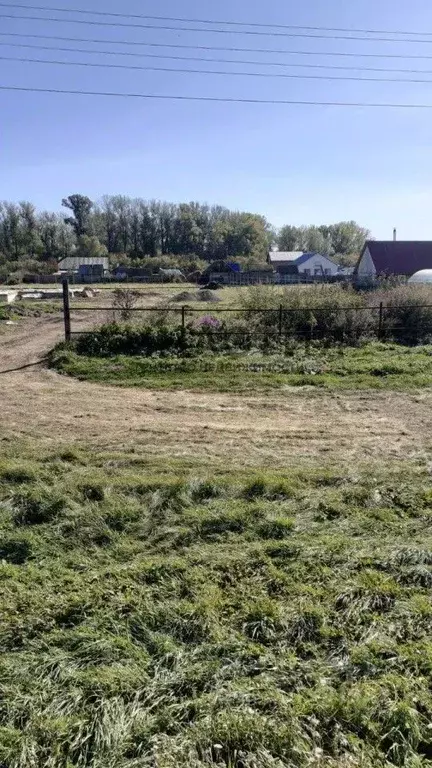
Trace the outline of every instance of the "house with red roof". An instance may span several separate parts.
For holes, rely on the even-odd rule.
[[[392,275],[411,276],[418,271],[432,268],[432,241],[381,241],[369,240],[365,244],[355,270],[355,275],[360,278],[371,278],[382,275]]]

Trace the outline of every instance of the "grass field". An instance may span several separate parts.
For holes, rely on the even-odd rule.
[[[289,355],[264,355],[257,353],[252,354],[179,358],[158,358],[118,356],[109,358],[97,358],[78,355],[72,350],[57,350],[52,356],[52,365],[61,372],[85,380],[125,386],[134,386],[158,389],[183,388],[198,390],[245,392],[263,391],[291,386],[310,386],[334,389],[413,389],[432,386],[432,355],[430,346],[409,347],[393,344],[371,343],[358,348],[349,347],[327,348],[317,345],[296,345]]]
[[[428,766],[432,761],[432,603],[432,495],[428,462],[362,465],[345,472],[297,464],[267,473],[177,459],[156,459],[130,449],[92,450],[4,441],[0,466],[1,654],[0,762],[8,768],[92,766],[96,768],[200,768],[207,765],[252,768]]]
[[[357,348],[293,347],[290,357],[252,355],[236,357],[93,359],[60,348],[53,361],[64,376],[38,362],[61,334],[60,317],[27,319],[1,336],[0,515],[0,768],[417,768],[432,768],[432,401],[430,348],[373,344]]]

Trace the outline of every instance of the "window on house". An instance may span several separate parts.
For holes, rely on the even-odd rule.
[[[311,270],[309,269],[304,269],[304,273],[306,276],[310,276],[311,274]]]
[[[320,276],[322,274],[322,270],[321,267],[315,267],[314,270],[314,275],[316,276]]]
[[[326,268],[324,271],[324,273],[326,276],[330,276],[331,274],[331,270],[330,268]]]

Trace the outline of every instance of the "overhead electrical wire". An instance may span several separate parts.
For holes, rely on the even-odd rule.
[[[424,54],[400,54],[378,53],[330,52],[304,51],[277,49],[263,49],[239,47],[230,47],[173,43],[156,43],[140,41],[123,41],[108,39],[98,39],[38,34],[32,33],[0,32],[0,37],[28,38],[61,41],[66,42],[82,42],[95,44],[126,45],[136,47],[144,47],[211,51],[266,54],[334,57],[364,58],[387,59],[432,60],[432,55]]]
[[[0,13],[0,18],[60,23],[65,24],[73,24],[141,29],[154,30],[164,30],[180,32],[223,34],[237,34],[253,36],[296,38],[355,41],[371,42],[412,43],[416,44],[421,43],[432,44],[432,40],[406,38],[402,39],[383,37],[373,37],[334,34],[330,35],[293,32],[267,32],[255,30],[244,30],[240,31],[231,29],[209,28],[203,27],[199,28],[182,26],[174,26],[157,24],[137,24],[114,21],[97,21],[78,19],[68,19],[49,16],[41,16],[9,14]]]
[[[104,17],[126,18],[201,24],[218,24],[232,26],[278,29],[291,29],[315,31],[340,32],[366,34],[373,34],[411,35],[415,36],[432,35],[432,32],[382,29],[365,29],[336,27],[316,26],[240,21],[202,19],[192,18],[150,15],[88,10],[74,7],[63,8],[48,6],[28,5],[4,2],[0,2],[0,7],[14,8],[43,11],[81,14]]]
[[[277,78],[308,80],[374,82],[397,83],[397,84],[410,83],[432,84],[432,79],[371,77],[341,76],[314,74],[280,73],[211,70],[201,69],[188,69],[169,67],[147,66],[116,64],[92,62],[75,62],[56,60],[50,60],[22,57],[12,57],[0,55],[0,61],[7,61],[49,65],[72,66],[108,69],[115,69],[139,71],[164,72],[184,74],[217,75],[229,77],[236,76],[245,77],[268,78],[272,79]]]
[[[383,109],[432,110],[432,104],[416,103],[403,103],[359,102],[304,100],[287,100],[227,97],[148,94],[128,92],[93,91],[53,88],[44,88],[6,85],[0,85],[0,91],[37,93],[86,96],[94,96],[129,99],[158,100],[193,102],[222,103],[261,104],[288,106],[314,106]]]
[[[373,72],[401,74],[432,74],[432,70],[416,69],[405,69],[353,66],[349,66],[325,64],[295,63],[286,63],[273,61],[245,60],[218,58],[183,56],[168,54],[160,54],[88,49],[20,43],[13,43],[0,41],[0,46],[6,47],[23,48],[53,52],[61,52],[82,53],[96,55],[120,56],[181,61],[190,61],[208,63],[266,66],[272,67],[291,68],[323,69],[327,70]]]

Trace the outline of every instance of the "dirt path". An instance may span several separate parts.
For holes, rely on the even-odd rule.
[[[248,464],[274,467],[319,460],[320,464],[337,463],[343,465],[378,459],[386,461],[414,457],[429,460],[432,452],[432,393],[425,391],[418,394],[390,393],[327,393],[290,389],[283,392],[253,397],[211,393],[153,391],[107,387],[63,377],[36,364],[62,336],[62,320],[55,316],[23,321],[0,335],[0,438],[37,438],[42,445],[85,443],[108,449],[134,448],[139,453],[171,457],[187,457],[222,463]],[[78,322],[84,327],[90,320],[82,313]]]

